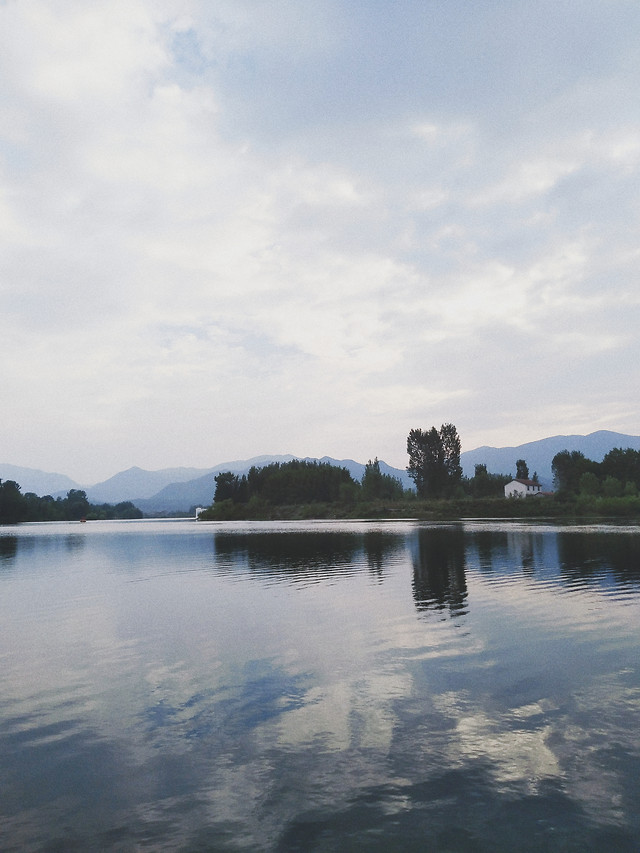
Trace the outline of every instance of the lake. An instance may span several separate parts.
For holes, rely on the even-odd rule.
[[[37,524],[0,528],[0,850],[5,851],[430,851],[576,851],[640,852],[640,526],[579,526],[489,521],[454,524],[395,522],[213,523],[168,520]]]

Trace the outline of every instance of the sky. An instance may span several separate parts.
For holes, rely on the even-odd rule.
[[[0,0],[0,462],[66,473],[80,483],[92,484],[127,468],[206,467],[268,453],[384,461],[403,469],[409,429],[454,422],[466,451],[482,445],[511,446],[557,434],[585,434],[602,428],[640,435],[640,50],[640,3],[630,0],[184,0]]]

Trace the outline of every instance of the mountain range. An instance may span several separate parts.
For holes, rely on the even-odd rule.
[[[215,476],[222,471],[231,471],[239,475],[247,473],[252,466],[260,467],[275,462],[285,462],[301,458],[291,455],[262,456],[227,462],[203,469],[182,467],[149,471],[134,466],[92,486],[81,486],[65,475],[0,463],[0,480],[13,480],[19,483],[23,493],[32,492],[41,495],[63,496],[71,489],[84,489],[91,503],[115,503],[130,500],[147,514],[177,512],[184,512],[195,506],[207,506],[212,502],[215,489]],[[559,435],[511,447],[500,448],[485,446],[461,453],[461,462],[464,476],[473,477],[476,464],[485,464],[490,473],[511,475],[515,473],[517,459],[526,460],[531,476],[536,472],[545,491],[552,488],[552,475],[551,464],[556,453],[565,450],[582,452],[589,459],[600,461],[612,449],[618,447],[640,450],[640,437],[604,430],[584,435]],[[337,460],[326,456],[316,460],[347,468],[354,479],[361,480],[366,465],[350,459]],[[401,480],[405,488],[411,488],[413,484],[405,470],[394,468],[380,460],[381,471]],[[306,457],[307,462],[316,458]]]

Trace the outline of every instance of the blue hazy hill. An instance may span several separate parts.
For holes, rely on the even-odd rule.
[[[63,492],[64,494],[71,489],[77,489],[82,488],[76,482],[66,475],[27,467],[23,467],[5,463],[0,463],[0,480],[13,481],[19,484],[22,494],[31,492],[41,496],[48,495],[55,495]]]

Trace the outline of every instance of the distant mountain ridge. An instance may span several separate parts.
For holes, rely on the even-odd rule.
[[[194,506],[206,506],[212,502],[215,489],[215,475],[227,470],[240,475],[248,472],[252,466],[261,467],[276,462],[284,463],[301,457],[285,455],[265,455],[218,464],[210,468],[177,467],[150,471],[133,466],[94,486],[81,486],[66,475],[0,463],[0,479],[18,481],[23,494],[33,492],[39,495],[65,495],[68,490],[83,488],[92,503],[114,503],[130,500],[147,514],[166,512],[185,512]],[[552,489],[551,463],[556,453],[565,450],[581,452],[588,458],[599,462],[611,450],[617,447],[640,450],[640,437],[604,430],[585,435],[558,435],[515,446],[498,448],[485,446],[461,453],[461,460],[464,476],[473,477],[476,464],[485,464],[489,473],[515,475],[517,459],[524,459],[532,476],[536,471],[544,489]],[[354,479],[361,480],[366,465],[350,459],[340,460],[325,456],[321,458],[304,457],[304,461],[317,461],[347,468]],[[398,478],[406,489],[414,485],[404,469],[393,468],[380,460],[381,472]]]
[[[146,470],[135,466],[116,474],[110,478],[86,489],[88,499],[94,503],[115,503],[125,500],[151,497],[170,484],[193,480],[214,469],[185,468],[187,467],[170,468],[153,471]]]
[[[32,492],[40,496],[64,492],[65,495],[70,489],[77,489],[82,488],[69,477],[63,474],[47,472],[37,469],[12,465],[7,463],[0,463],[0,480],[17,482],[21,486],[22,495]]]

